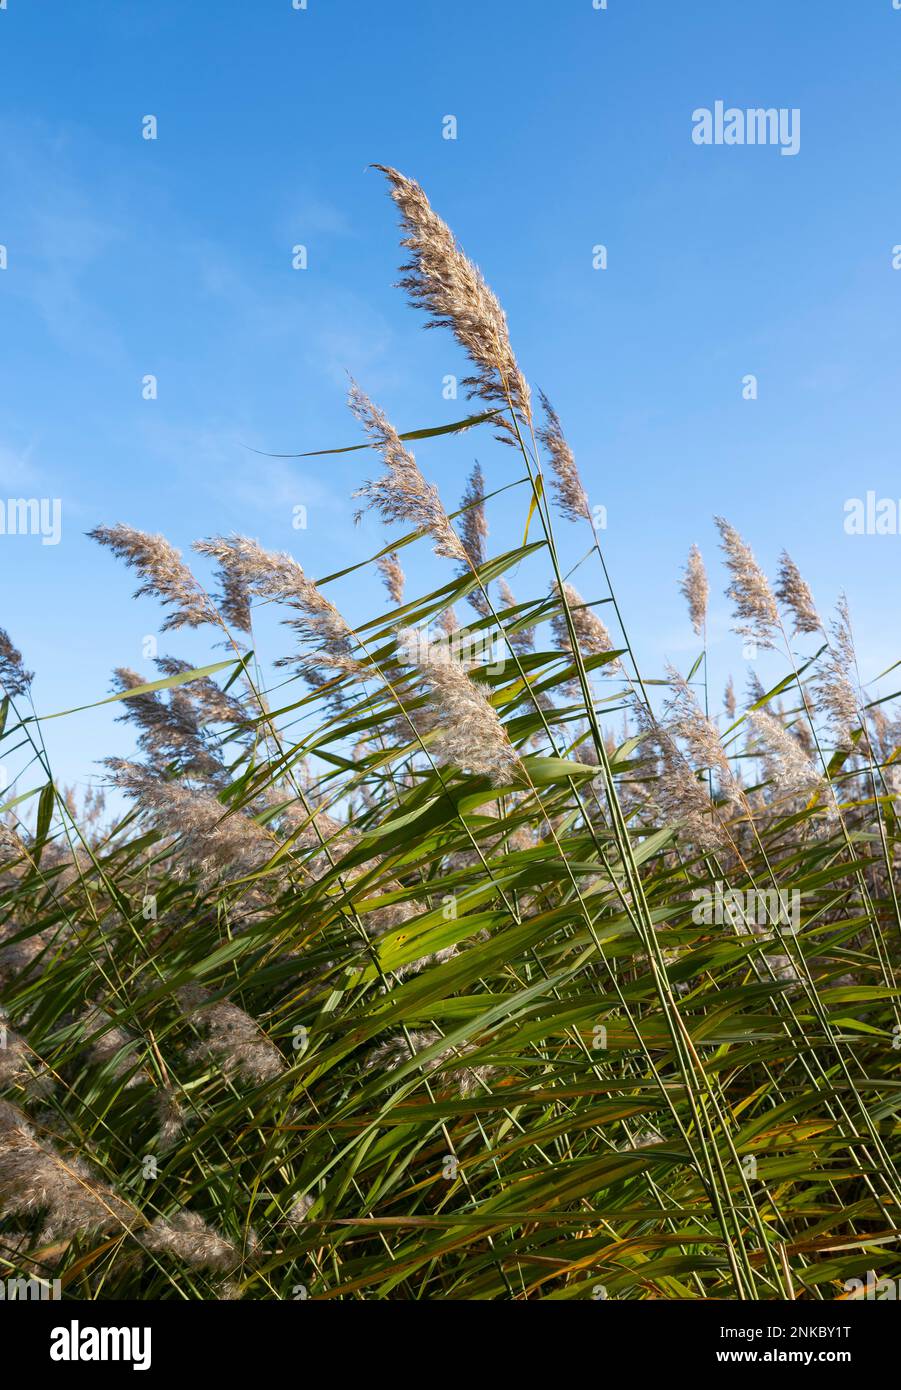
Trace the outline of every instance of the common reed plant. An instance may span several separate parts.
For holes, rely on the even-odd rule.
[[[5,795],[0,834],[0,1268],[56,1279],[70,1298],[837,1300],[869,1269],[900,1279],[898,1113],[901,1096],[898,864],[899,708],[861,686],[847,604],[825,624],[798,568],[786,553],[773,583],[733,524],[718,520],[736,631],[783,661],[783,675],[742,702],[730,677],[721,715],[710,708],[705,644],[710,578],[697,545],[686,550],[686,622],[702,647],[690,670],[641,671],[564,426],[545,396],[530,392],[498,300],[415,181],[385,168],[409,255],[401,282],[411,301],[469,354],[475,413],[457,424],[414,431],[421,451],[456,448],[459,433],[478,429],[509,444],[492,465],[461,471],[458,511],[449,510],[404,436],[354,383],[348,404],[375,459],[356,496],[385,526],[383,548],[357,565],[382,577],[385,606],[354,626],[340,612],[340,575],[313,578],[294,555],[271,553],[246,535],[204,537],[190,562],[161,537],[108,521],[91,533],[164,608],[163,630],[205,629],[220,658],[204,667],[163,656],[149,675],[118,667],[111,698],[137,735],[134,759],[106,759],[117,815],[77,802],[55,782],[31,696],[27,634],[0,633],[3,749],[27,748],[32,782]],[[440,587],[411,599],[401,553],[429,546],[446,569]],[[263,604],[281,612],[287,637],[274,662],[257,650],[253,614]],[[493,554],[490,521],[494,506],[522,509],[523,543]],[[565,561],[560,528],[582,528],[579,565]],[[539,567],[545,572],[531,598],[513,594]]]

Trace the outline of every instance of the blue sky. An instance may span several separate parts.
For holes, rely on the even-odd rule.
[[[399,259],[395,213],[370,162],[392,163],[420,180],[503,301],[521,366],[553,399],[575,450],[592,503],[608,508],[608,562],[646,671],[692,662],[696,648],[676,587],[688,545],[699,542],[712,573],[711,668],[715,683],[747,676],[723,596],[711,515],[722,512],[742,530],[770,571],[787,544],[825,609],[847,588],[866,677],[897,659],[900,536],[845,536],[843,503],[868,491],[901,499],[898,457],[901,272],[892,269],[892,247],[900,244],[901,16],[890,0],[732,3],[609,0],[606,12],[584,0],[309,0],[305,12],[283,0],[187,5],[181,0],[82,0],[76,7],[11,0],[0,14],[0,236],[9,264],[0,274],[0,497],[61,497],[63,541],[0,536],[1,619],[36,670],[35,701],[42,713],[102,698],[116,664],[149,672],[141,643],[160,626],[155,604],[131,602],[129,576],[82,535],[93,524],[123,520],[187,546],[197,536],[238,529],[294,554],[314,576],[333,571],[378,548],[386,537],[374,521],[354,529],[352,491],[377,464],[366,453],[297,462],[261,458],[246,447],[285,453],[353,442],[358,436],[344,404],[348,371],[403,429],[460,418],[467,406],[442,398],[443,377],[465,367],[449,334],[427,333],[393,286]],[[790,159],[772,147],[696,147],[691,112],[721,99],[731,106],[800,108],[801,153]],[[452,507],[477,456],[492,488],[514,476],[512,452],[473,434],[419,446],[418,461]],[[47,725],[54,766],[61,781],[86,783],[98,757],[129,746],[108,708]],[[525,502],[506,499],[490,516],[497,549],[521,536]],[[352,580],[334,594],[355,620],[371,616],[382,595]],[[178,635],[160,648],[201,663],[210,654],[198,636]],[[408,566],[413,584],[437,583],[441,567],[424,549]],[[576,580],[590,598],[602,594],[594,571]],[[308,246],[308,270],[292,269],[292,246]],[[608,246],[608,270],[592,269],[592,247]],[[142,400],[142,377],[158,377],[158,400]],[[742,377],[758,377],[758,400],[742,399]],[[158,140],[142,139],[144,115],[158,117]],[[458,139],[442,138],[444,116],[457,117]],[[297,505],[307,507],[307,530],[291,528]],[[527,597],[531,575],[512,580]]]

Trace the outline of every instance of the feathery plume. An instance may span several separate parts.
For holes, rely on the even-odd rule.
[[[25,693],[33,680],[33,673],[25,670],[21,653],[16,649],[7,632],[0,627],[0,686],[7,696],[14,698]]]
[[[197,869],[205,886],[242,877],[262,867],[275,851],[276,844],[270,834],[254,821],[239,812],[231,812],[215,797],[206,792],[189,789],[176,782],[158,778],[139,765],[118,759],[107,759],[104,764],[109,768],[114,784],[139,803],[139,809],[162,835],[180,838],[181,861],[175,865],[175,875],[184,878],[191,869]]]
[[[484,506],[484,478],[480,464],[476,462],[470,474],[465,492],[461,500],[461,509],[465,509],[460,522],[461,539],[468,558],[474,568],[478,568],[485,563],[486,557],[485,541],[488,535],[488,528]]]
[[[135,1046],[138,1040],[127,1029],[115,1023],[105,1009],[92,1004],[79,1019],[79,1025],[90,1040],[87,1049],[88,1060],[91,1064],[107,1068],[110,1075],[118,1079],[128,1075],[126,1089],[134,1086],[141,1081],[139,1060],[135,1057]]]
[[[705,629],[709,591],[709,585],[701,553],[697,545],[693,544],[690,549],[686,566],[679,589],[687,601],[691,623],[695,634],[700,636]]]
[[[818,708],[827,718],[842,746],[851,744],[853,734],[861,722],[857,698],[851,677],[856,661],[851,629],[850,614],[846,597],[842,593],[837,604],[836,616],[830,623],[829,646],[821,661],[820,672],[815,684]]]
[[[157,1144],[161,1151],[171,1146],[184,1130],[185,1116],[176,1094],[170,1087],[164,1087],[158,1093],[155,1099],[155,1108],[158,1126],[157,1135]]]
[[[746,693],[746,703],[747,707],[753,706],[766,698],[766,691],[756,672],[752,668],[748,674]]]
[[[330,816],[327,811],[320,809],[308,810],[296,797],[279,806],[278,816],[285,834],[290,836],[292,847],[300,850],[321,849],[327,843],[335,855],[339,856],[353,847],[358,840],[358,832]],[[272,788],[272,805],[279,805],[280,799]],[[307,796],[308,801],[312,799],[312,792],[308,791]]]
[[[769,582],[757,562],[750,548],[735,529],[723,518],[717,516],[715,520],[722,539],[721,545],[732,581],[725,593],[733,602],[738,623],[733,629],[738,634],[752,639],[760,647],[768,648],[773,646],[773,633],[779,624],[778,610]]]
[[[574,750],[576,760],[582,765],[596,767],[600,766],[597,750],[592,740],[591,730],[586,727],[585,731],[579,736],[583,740],[577,744]],[[610,740],[610,744],[605,733],[605,746],[611,759],[615,748],[615,740]]]
[[[460,504],[464,510],[459,523],[462,542],[468,561],[461,566],[461,574],[469,578],[472,569],[478,570],[487,560],[485,541],[488,535],[488,528],[484,504],[484,478],[480,465],[476,461]],[[490,610],[486,595],[477,587],[468,597],[470,603],[480,616],[486,617]]]
[[[891,756],[892,746],[890,741],[892,728],[891,724],[883,708],[879,704],[869,711],[869,719],[872,726],[874,738],[882,759],[886,760]]]
[[[217,605],[225,622],[233,628],[247,635],[251,633],[252,621],[249,595],[247,591],[240,583],[234,573],[224,572],[220,578],[221,589],[217,599]]]
[[[395,605],[399,606],[403,604],[405,580],[405,576],[396,553],[391,553],[379,557],[377,564],[390,598]]]
[[[296,1227],[302,1226],[307,1220],[309,1213],[316,1201],[316,1194],[309,1193],[296,1198],[284,1219],[287,1224]]]
[[[815,744],[809,723],[806,719],[799,719],[791,725],[790,732],[807,756],[813,760],[815,750]]]
[[[215,611],[176,549],[161,535],[151,535],[119,523],[111,527],[98,526],[88,532],[89,537],[106,547],[137,572],[144,581],[135,592],[135,598],[150,595],[159,598],[163,605],[174,608],[162,625],[162,631],[197,626],[217,621]]]
[[[157,1217],[138,1237],[138,1241],[146,1250],[159,1255],[172,1255],[192,1268],[230,1274],[241,1262],[241,1257],[235,1246],[220,1235],[197,1214],[188,1210],[183,1210],[171,1217]]]
[[[436,1031],[409,1031],[407,1036],[399,1035],[374,1048],[365,1059],[364,1066],[369,1071],[396,1071],[438,1041],[440,1036]],[[455,1048],[449,1047],[442,1050],[429,1066],[437,1072],[453,1073],[457,1091],[463,1099],[478,1092],[493,1074],[494,1069],[489,1067],[465,1067],[461,1070],[455,1069],[450,1063],[459,1061]],[[460,1049],[464,1053],[473,1050],[471,1046]]]
[[[658,721],[651,710],[633,692],[630,700],[634,720],[641,742],[656,752],[654,775],[649,784],[648,805],[663,823],[680,825],[686,837],[704,851],[721,848],[728,843],[725,827],[710,796],[707,784],[699,778],[688,762],[671,731]]]
[[[9,1025],[7,1012],[0,1005],[0,1090],[17,1086],[33,1097],[52,1088],[53,1082],[45,1065],[22,1036]]]
[[[222,765],[207,749],[197,716],[190,698],[182,691],[172,690],[166,703],[157,692],[145,691],[125,699],[118,722],[134,722],[139,728],[138,746],[146,754],[164,762],[179,761],[185,773],[210,778],[223,771]],[[139,688],[147,683],[139,674],[128,668],[117,668],[114,673],[115,689],[121,693]]]
[[[66,788],[63,793],[66,806],[73,824],[78,825],[81,834],[86,835],[90,832],[96,832],[105,808],[105,795],[102,789],[88,786],[80,803],[76,788]]]
[[[320,652],[352,661],[353,642],[350,628],[336,607],[329,602],[294,558],[282,552],[270,552],[249,538],[236,535],[229,538],[215,537],[194,543],[194,551],[215,558],[223,571],[242,584],[248,594],[282,602],[300,613],[300,618],[285,620],[298,634],[301,641]],[[316,655],[301,663],[308,675],[312,675],[316,665]],[[276,665],[292,664],[294,658],[282,658]]]
[[[42,1245],[80,1235],[129,1229],[136,1217],[134,1210],[101,1181],[81,1158],[61,1155],[49,1140],[39,1139],[24,1113],[9,1103],[0,1101],[0,1215],[27,1217],[38,1211],[44,1212],[44,1226],[35,1240]]]
[[[682,675],[668,662],[666,668],[672,692],[666,702],[664,716],[667,733],[672,737],[684,741],[696,770],[715,770],[719,775],[722,790],[730,799],[738,800],[738,792],[730,762],[721,742],[717,728],[702,710],[695,694]]]
[[[674,742],[663,733],[657,735],[657,745],[660,757],[657,781],[652,786],[650,796],[651,803],[665,823],[676,823],[681,825],[687,838],[704,851],[722,848],[727,838],[716,809],[710,798],[706,785],[697,777]]]
[[[367,1056],[364,1063],[366,1070],[395,1070],[438,1041],[439,1036],[435,1031],[415,1030],[408,1030],[408,1036],[400,1035],[376,1046]]]
[[[572,625],[583,653],[590,656],[602,654],[613,650],[613,643],[606,626],[573,586],[564,583],[562,596],[559,584],[554,582],[550,591],[563,603],[563,595],[571,613]],[[569,629],[562,606],[554,614],[551,623],[554,638],[559,648],[564,651],[572,651]],[[618,670],[621,664],[617,660],[609,665],[610,670]]]
[[[199,708],[203,722],[233,726],[241,724],[249,718],[249,712],[240,699],[223,690],[209,677],[195,678],[181,688],[182,693]],[[155,660],[156,667],[167,677],[186,673],[193,668],[191,663],[171,657],[160,657]]]
[[[794,633],[798,635],[816,632],[822,630],[822,623],[816,609],[811,591],[791,557],[783,549],[781,556],[776,591],[776,596],[791,612],[794,623]]]
[[[736,714],[737,705],[733,679],[730,673],[726,686],[723,699],[724,709],[728,718],[734,721]]]
[[[498,587],[500,594],[502,603],[505,608],[512,608],[516,606],[516,600],[512,590],[505,579],[501,578],[498,582]]]
[[[830,814],[834,813],[834,794],[800,744],[788,731],[779,718],[764,710],[753,710],[749,717],[750,723],[761,749],[766,777],[772,784],[779,797],[800,797],[808,800],[815,795],[826,795]]]
[[[459,630],[459,622],[453,607],[449,607],[440,614],[437,620],[437,625],[446,636],[450,637]]]
[[[8,1089],[29,1075],[28,1059],[24,1039],[8,1025],[6,1012],[0,1009],[0,1089]]]
[[[421,732],[433,734],[430,750],[437,762],[459,766],[477,775],[487,775],[496,784],[501,784],[518,763],[518,757],[495,710],[483,690],[471,680],[464,666],[446,644],[431,642],[424,632],[406,629],[400,632],[398,642],[401,657],[416,668],[423,682],[432,694],[432,699],[425,711],[415,711],[414,722]]]
[[[646,1129],[638,1132],[629,1142],[628,1147],[637,1150],[651,1147],[663,1142],[663,1138],[658,1131],[651,1129]]]
[[[218,557],[216,574],[219,590],[216,600],[216,606],[223,619],[229,627],[245,635],[250,635],[252,630],[251,592],[247,582],[247,576],[240,566],[228,563],[229,557],[222,553]],[[193,549],[200,550],[196,544]]]
[[[410,262],[402,267],[401,285],[415,306],[423,308],[430,316],[430,326],[449,327],[476,367],[476,374],[463,381],[471,396],[479,397],[492,405],[510,403],[525,422],[531,421],[530,391],[512,350],[506,318],[503,309],[476,266],[464,255],[448,225],[434,212],[421,186],[395,169],[382,165],[375,165],[390,180],[391,194],[400,212],[406,235],[401,244],[412,252]]]
[[[435,542],[435,553],[446,557],[465,560],[466,554],[464,547],[449,521],[436,487],[425,480],[416,461],[382,411],[352,382],[349,395],[349,404],[352,412],[361,423],[384,459],[387,471],[378,479],[366,482],[353,496],[368,498],[368,505],[374,506],[385,523],[400,521],[409,522],[429,532]]]
[[[206,1029],[207,1037],[188,1052],[190,1059],[219,1061],[226,1076],[240,1074],[255,1082],[270,1080],[285,1071],[285,1062],[280,1052],[250,1015],[228,1000],[211,1001],[210,993],[199,986],[188,986],[179,991],[179,1004],[188,1019]]]
[[[513,651],[520,655],[526,654],[534,650],[535,642],[534,625],[513,630],[509,628],[505,629],[506,640]],[[498,583],[499,590],[504,608],[511,609],[516,608],[516,598],[505,580],[501,578]]]
[[[582,483],[573,453],[564,435],[560,420],[544,392],[538,392],[545,417],[545,426],[538,431],[537,438],[546,448],[554,475],[552,482],[560,509],[564,516],[571,521],[591,520],[588,498]]]
[[[5,819],[0,819],[0,859],[8,855],[16,859],[25,855],[27,851],[13,825]]]

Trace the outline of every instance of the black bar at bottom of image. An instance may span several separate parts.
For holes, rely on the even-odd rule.
[[[451,1328],[422,1302],[406,1309],[401,1301],[371,1301],[367,1307],[317,1299],[291,1302],[84,1302],[64,1300],[0,1302],[0,1328],[8,1354],[14,1348],[21,1371],[98,1380],[126,1369],[152,1377],[201,1371],[237,1376],[243,1372],[296,1374],[309,1335],[338,1334],[343,1376],[358,1347],[362,1368],[372,1369],[374,1350],[386,1332],[457,1334],[468,1325],[456,1319]],[[884,1371],[893,1364],[898,1332],[896,1308],[864,1299],[797,1303],[624,1301],[596,1300],[572,1322],[551,1313],[545,1328],[574,1327],[580,1335],[616,1337],[617,1353],[632,1359],[637,1370],[673,1373],[759,1371],[785,1366],[815,1375],[825,1369],[852,1372]],[[521,1329],[514,1309],[502,1311],[493,1303],[491,1313],[477,1304],[470,1325],[477,1333],[484,1317],[491,1315],[493,1331]],[[504,1364],[526,1343],[503,1340],[497,1353]],[[565,1356],[544,1345],[545,1354]],[[446,1359],[449,1371],[454,1359],[452,1349]]]

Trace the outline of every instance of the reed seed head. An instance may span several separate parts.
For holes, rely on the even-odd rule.
[[[25,671],[22,655],[15,647],[6,630],[0,628],[0,688],[9,698],[14,698],[27,692],[33,679],[33,673]]]
[[[464,380],[470,394],[493,405],[509,403],[525,423],[531,422],[530,390],[513,353],[506,317],[499,301],[476,266],[464,254],[447,224],[434,212],[421,186],[395,169],[382,165],[375,165],[389,180],[391,195],[400,212],[405,235],[402,243],[411,253],[409,262],[403,266],[400,287],[406,291],[411,302],[428,313],[431,326],[449,327],[476,367],[476,374]]]
[[[80,1157],[61,1154],[50,1140],[38,1136],[25,1114],[13,1105],[0,1100],[0,1215],[26,1217],[42,1211],[45,1224],[36,1239],[38,1244],[48,1244],[76,1236],[129,1229],[136,1218],[135,1210],[104,1183]]]
[[[399,606],[403,604],[405,580],[405,576],[396,552],[379,557],[378,566],[390,598],[395,605]]]
[[[450,523],[435,485],[426,482],[411,451],[407,450],[403,442],[382,411],[369,400],[356,384],[352,383],[349,395],[350,408],[382,455],[387,471],[378,479],[365,483],[353,496],[367,498],[367,504],[375,508],[385,523],[406,522],[429,532],[435,542],[434,551],[442,556],[465,561],[466,550]]]
[[[832,791],[800,743],[786,728],[780,718],[765,710],[761,709],[750,712],[749,721],[756,738],[767,778],[772,784],[776,795],[809,799],[815,795],[825,795],[828,809],[833,810],[834,800]]]
[[[430,641],[424,632],[408,629],[399,633],[399,650],[404,660],[415,667],[422,682],[430,692],[431,698],[425,712],[417,712],[420,732],[431,734],[430,751],[438,763],[455,765],[474,774],[487,776],[496,784],[504,783],[518,764],[518,757],[495,710],[484,691],[471,679],[462,663],[445,643]]]
[[[172,610],[162,625],[163,631],[189,627],[194,628],[217,620],[215,611],[177,550],[161,535],[152,535],[120,523],[111,527],[97,526],[88,533],[91,538],[110,550],[138,573],[143,582],[135,592],[135,597],[154,596]]]
[[[509,628],[505,629],[505,638],[512,651],[520,655],[524,655],[533,651],[535,646],[535,626],[527,626],[513,630]],[[502,602],[505,608],[512,609],[517,606],[515,596],[503,577],[498,583],[499,590]]]
[[[461,502],[462,514],[459,523],[461,538],[468,562],[461,566],[461,574],[467,577],[486,563],[487,553],[485,544],[488,534],[488,527],[484,503],[484,477],[480,466],[477,461],[472,470]],[[490,610],[487,598],[480,588],[476,588],[468,596],[470,604],[480,616],[486,617]]]
[[[690,549],[686,566],[680,586],[680,589],[688,604],[690,620],[695,634],[700,636],[703,632],[706,624],[709,590],[709,584],[701,553],[697,545],[693,544]]]
[[[733,630],[740,635],[751,638],[760,646],[766,648],[772,647],[774,634],[779,625],[778,609],[769,582],[756,560],[751,550],[734,527],[722,518],[717,516],[716,523],[721,535],[721,545],[732,581],[725,593],[733,602],[737,622]]]
[[[587,495],[583,486],[573,452],[565,437],[559,417],[544,393],[540,392],[540,399],[545,418],[545,424],[538,432],[538,438],[545,448],[554,474],[552,482],[560,509],[564,516],[571,521],[591,520],[591,514]]]
[[[835,618],[829,624],[829,647],[821,660],[815,686],[818,710],[825,715],[841,746],[850,746],[861,719],[853,675],[856,667],[856,660],[847,598],[843,594],[838,601]]]
[[[252,1017],[229,1000],[212,1000],[208,992],[200,987],[187,986],[179,992],[179,1002],[186,1017],[206,1031],[206,1038],[188,1053],[191,1058],[216,1061],[227,1076],[242,1075],[253,1082],[261,1083],[282,1074],[285,1069],[284,1058]]]
[[[276,843],[270,834],[246,815],[230,810],[208,792],[188,788],[176,781],[164,780],[137,764],[119,759],[106,759],[105,763],[116,786],[136,801],[141,812],[163,836],[178,837],[180,853],[173,866],[174,875],[183,878],[193,871],[199,874],[201,885],[208,888],[217,883],[240,878],[262,867],[275,851]]]
[[[814,633],[822,630],[822,622],[816,610],[811,591],[791,557],[783,550],[780,559],[780,566],[776,590],[776,596],[792,614],[795,635]]]
[[[140,1233],[139,1242],[146,1250],[158,1255],[170,1255],[192,1268],[230,1274],[241,1262],[240,1253],[232,1243],[226,1240],[205,1222],[199,1214],[183,1209],[173,1217],[156,1217],[148,1228]]]
[[[564,583],[562,596],[559,584],[555,582],[551,591],[562,604],[553,615],[551,623],[553,635],[560,650],[572,652],[570,632],[563,606],[564,601],[570,612],[572,623],[581,651],[588,656],[599,655],[613,650],[613,642],[606,626],[573,586]],[[617,659],[608,669],[613,670],[619,669],[620,664]]]

